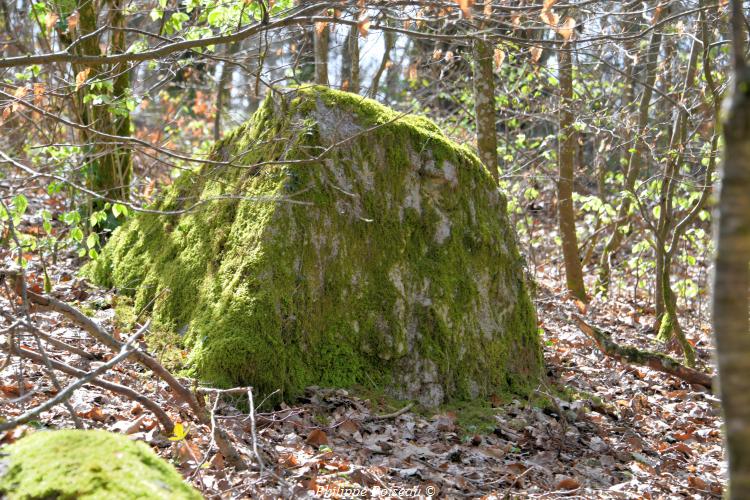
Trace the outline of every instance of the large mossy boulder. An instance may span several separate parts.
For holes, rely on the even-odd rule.
[[[170,465],[159,457],[144,443],[132,441],[123,436],[103,431],[60,430],[56,431],[37,431],[9,446],[0,449],[0,497],[12,500],[73,499],[140,499],[197,500],[202,498],[200,494],[185,483],[179,473]]]
[[[99,258],[87,271],[98,282],[133,296],[135,310],[148,306],[153,310],[154,339],[189,352],[186,363],[199,379],[226,386],[251,384],[264,393],[279,389],[291,397],[309,384],[342,387],[361,385],[384,389],[395,397],[417,399],[426,405],[503,393],[525,393],[539,379],[541,359],[533,306],[528,295],[514,231],[507,218],[505,199],[471,150],[448,140],[430,120],[399,114],[371,100],[347,93],[315,87],[290,90],[267,98],[252,119],[216,144],[211,159],[228,164],[207,164],[197,171],[182,175],[155,208],[177,215],[138,215],[116,231]]]

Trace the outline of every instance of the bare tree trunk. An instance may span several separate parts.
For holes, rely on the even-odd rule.
[[[384,42],[384,50],[381,62],[372,80],[369,91],[369,96],[374,99],[379,91],[380,81],[384,72],[392,63],[392,52],[396,43],[396,38],[395,34],[389,31],[383,32]]]
[[[573,181],[575,166],[577,135],[574,125],[573,106],[573,79],[572,42],[568,42],[558,51],[560,98],[558,170],[557,192],[558,217],[565,269],[567,287],[572,296],[584,302],[588,301],[583,280],[583,273],[579,253],[575,222],[575,213],[573,201]]]
[[[673,127],[668,151],[678,152],[668,158],[663,171],[660,193],[660,209],[658,221],[654,232],[655,254],[657,265],[657,293],[661,294],[657,309],[657,328],[659,340],[670,342],[674,338],[679,344],[688,366],[695,366],[695,353],[692,345],[688,342],[680,325],[676,309],[676,296],[670,284],[672,258],[679,242],[679,233],[676,239],[668,237],[674,226],[674,215],[673,197],[680,166],[684,158],[684,146],[687,136],[688,114],[685,109],[677,109],[673,123]],[[699,42],[693,39],[692,46],[683,86],[681,102],[685,102],[685,96],[692,88],[697,66]],[[695,32],[700,33],[700,24]]]
[[[414,42],[411,38],[408,38],[402,50],[396,50],[396,40],[394,40],[394,50],[391,51],[391,64],[387,66],[386,81],[386,89],[385,93],[387,102],[392,102],[397,100],[402,91],[403,81],[403,68],[407,63],[411,62]]]
[[[351,30],[356,29],[356,26],[351,26],[348,34],[342,45],[341,56],[341,62],[339,82],[341,91],[342,90],[348,91],[350,87],[351,72],[352,66],[352,55],[349,49]]]
[[[115,199],[128,200],[130,193],[130,185],[132,178],[132,160],[130,147],[117,145],[109,153],[109,158],[112,163],[108,168],[112,170],[111,183],[105,189],[115,189]],[[112,70],[114,79],[113,86],[113,97],[120,105],[122,111],[127,109],[124,102],[130,90],[130,70],[128,62],[113,65]],[[131,136],[131,124],[130,113],[126,111],[115,113],[110,109],[102,110],[108,112],[111,118],[113,129],[117,136],[126,137]],[[116,28],[125,28],[124,9],[126,5],[120,0],[113,0],[112,5],[112,26]],[[112,37],[112,53],[123,53],[127,52],[126,31],[114,31]]]
[[[654,29],[648,46],[646,57],[645,78],[643,92],[640,103],[638,122],[633,145],[625,175],[624,191],[632,191],[643,164],[643,158],[645,146],[643,139],[640,135],[644,133],[648,124],[650,103],[656,78],[656,71],[662,38],[662,34],[658,29]],[[608,292],[610,281],[610,259],[612,254],[617,251],[623,239],[622,227],[628,222],[631,205],[631,198],[623,197],[618,209],[610,236],[601,255],[596,290],[605,294]],[[655,11],[654,23],[665,16],[667,8]]]
[[[216,92],[216,101],[213,134],[214,141],[218,141],[221,137],[222,121],[222,115],[225,101],[228,91],[227,87],[232,73],[227,62],[223,62],[221,67],[217,91]]]
[[[214,126],[213,135],[215,142],[221,138],[222,122],[222,117],[225,106],[231,95],[229,87],[234,72],[232,65],[224,61],[221,66],[216,96],[216,112],[214,120]],[[230,58],[235,55],[240,48],[241,43],[235,43],[228,47],[227,53]],[[255,96],[258,100],[257,89],[257,78]],[[258,71],[261,72],[263,68],[259,68]]]
[[[328,58],[330,35],[330,29],[327,23],[316,23],[315,27],[314,40],[315,68],[315,83],[328,86]]]
[[[734,67],[733,92],[723,125],[725,147],[720,194],[718,230],[713,292],[713,319],[715,334],[729,467],[729,499],[750,499],[750,376],[750,324],[749,320],[750,258],[750,121],[750,71],[744,59],[744,19],[741,0],[731,0]]]
[[[341,89],[354,93],[359,93],[360,87],[359,43],[359,30],[357,26],[351,26],[343,47],[341,74]]]
[[[477,144],[480,159],[491,174],[496,183],[499,177],[498,170],[497,137],[496,127],[495,90],[493,64],[493,49],[488,41],[475,38],[473,45],[474,59],[473,73]]]
[[[687,339],[681,327],[677,313],[676,296],[670,284],[672,253],[668,252],[662,256],[663,262],[661,271],[661,275],[657,277],[662,283],[661,287],[664,306],[664,313],[661,318],[658,338],[666,342],[670,342],[675,339],[683,354],[686,366],[695,367],[695,350]]]
[[[84,84],[77,92],[77,104],[81,117],[81,121],[93,129],[82,131],[81,143],[85,145],[86,157],[88,165],[87,182],[91,190],[111,199],[125,200],[129,199],[132,170],[131,150],[127,147],[120,144],[113,144],[103,139],[97,132],[120,136],[130,136],[130,116],[121,100],[126,98],[130,85],[128,62],[113,64],[110,68],[94,69],[78,64],[72,66],[77,75],[83,73],[90,78],[100,75],[104,78],[111,78],[113,83],[110,95],[115,104],[104,103],[96,104],[87,101],[88,87]],[[79,7],[79,29],[81,37],[97,31],[97,20],[98,14],[91,2],[82,2]],[[75,50],[82,55],[100,55],[99,37],[91,36],[79,43]],[[115,27],[124,27],[123,5],[117,0],[112,0],[111,5],[110,24]],[[112,37],[112,53],[124,53],[127,49],[124,31],[114,31]],[[104,200],[92,200],[92,209],[97,210],[104,205]],[[117,110],[113,109],[118,104],[122,107]]]

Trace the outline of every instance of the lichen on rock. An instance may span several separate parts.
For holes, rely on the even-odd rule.
[[[202,380],[224,386],[250,384],[263,393],[281,389],[284,396],[295,396],[308,384],[349,387],[360,384],[384,389],[395,397],[415,399],[427,405],[494,394],[527,392],[540,376],[541,358],[534,311],[525,284],[523,265],[506,213],[505,199],[471,150],[447,139],[435,124],[424,118],[400,114],[369,99],[320,87],[307,87],[269,96],[251,120],[216,144],[212,158],[229,165],[208,164],[179,178],[156,206],[163,211],[187,211],[178,215],[139,214],[116,231],[100,256],[86,271],[97,282],[133,296],[135,309],[150,306],[154,322],[152,341],[190,352],[185,365]]]
[[[179,473],[170,465],[159,457],[144,443],[132,441],[123,436],[103,431],[60,430],[56,431],[37,431],[9,446],[0,449],[0,497],[12,500],[59,499],[133,499],[196,500],[202,498],[200,494],[185,483]]]

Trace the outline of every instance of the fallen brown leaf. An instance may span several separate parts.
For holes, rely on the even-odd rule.
[[[563,478],[556,484],[555,489],[558,490],[564,490],[568,491],[578,489],[580,486],[580,482],[573,478]]]
[[[306,440],[307,444],[317,447],[328,444],[328,438],[325,432],[319,429],[314,429],[308,436]]]

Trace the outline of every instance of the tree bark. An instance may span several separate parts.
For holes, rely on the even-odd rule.
[[[493,52],[492,45],[485,40],[475,39],[473,44],[474,62],[473,71],[477,145],[479,157],[496,182],[499,180],[498,165],[494,77],[493,64]]]
[[[321,85],[328,85],[328,57],[330,34],[330,28],[327,23],[316,23],[315,27],[314,38],[315,70],[315,83]]]
[[[359,93],[360,89],[359,41],[359,31],[358,26],[351,26],[343,47],[341,74],[341,89],[354,93]]]
[[[567,288],[571,295],[580,300],[588,302],[583,278],[583,273],[579,253],[575,222],[575,213],[573,201],[573,181],[575,166],[577,135],[574,126],[573,105],[573,78],[572,43],[568,42],[558,52],[560,97],[558,171],[557,192],[558,219],[565,269]]]
[[[87,85],[82,85],[76,92],[76,106],[82,123],[96,131],[119,136],[129,136],[131,132],[130,113],[123,107],[115,109],[127,96],[130,89],[130,70],[128,61],[113,63],[110,67],[98,67],[94,68],[81,64],[72,64],[76,76],[85,71],[88,79],[98,76],[112,81],[111,90],[102,89],[96,92],[108,94],[115,104],[105,103],[96,104],[87,100],[90,90]],[[87,166],[87,184],[90,189],[108,199],[129,200],[132,173],[131,150],[126,145],[106,143],[94,133],[84,129],[81,134]],[[79,19],[77,36],[83,37],[96,31],[98,14],[95,9],[92,2],[81,2],[78,7]],[[74,53],[87,56],[96,56],[101,55],[98,36],[90,36],[82,41],[73,49]],[[110,5],[110,22],[112,26],[120,28],[124,26],[123,4],[118,0],[113,0]],[[113,55],[126,53],[127,47],[124,30],[113,31],[111,42]],[[104,199],[91,200],[92,210],[100,210],[105,203]],[[68,46],[73,42],[66,36],[60,37]]]
[[[223,62],[221,68],[217,91],[216,92],[216,108],[214,120],[213,135],[214,141],[218,141],[221,137],[222,121],[222,115],[225,101],[228,91],[227,86],[231,72],[230,68],[228,67],[228,63]]]
[[[745,34],[741,0],[731,0],[734,67],[733,91],[723,124],[725,150],[721,176],[718,229],[713,292],[713,319],[716,341],[721,393],[725,422],[725,431],[729,469],[729,499],[750,499],[750,376],[750,323],[748,318],[750,302],[748,295],[750,284],[750,93],[750,70],[745,63],[744,40]]]
[[[130,185],[132,178],[132,159],[130,147],[117,145],[108,152],[108,158],[111,164],[104,167],[112,173],[108,177],[108,185],[102,187],[105,189],[115,190],[115,199],[128,200],[130,193]],[[113,84],[113,99],[121,104],[128,97],[130,90],[130,68],[128,62],[112,64]],[[102,109],[101,111],[110,115],[114,133],[119,136],[131,136],[131,124],[130,113],[123,105],[121,108],[124,112],[113,113],[112,109]],[[125,21],[124,10],[126,3],[121,0],[113,0],[111,6],[112,10],[111,23],[114,28],[125,28]],[[118,54],[127,52],[126,32],[121,30],[113,33],[112,38],[112,52]]]

